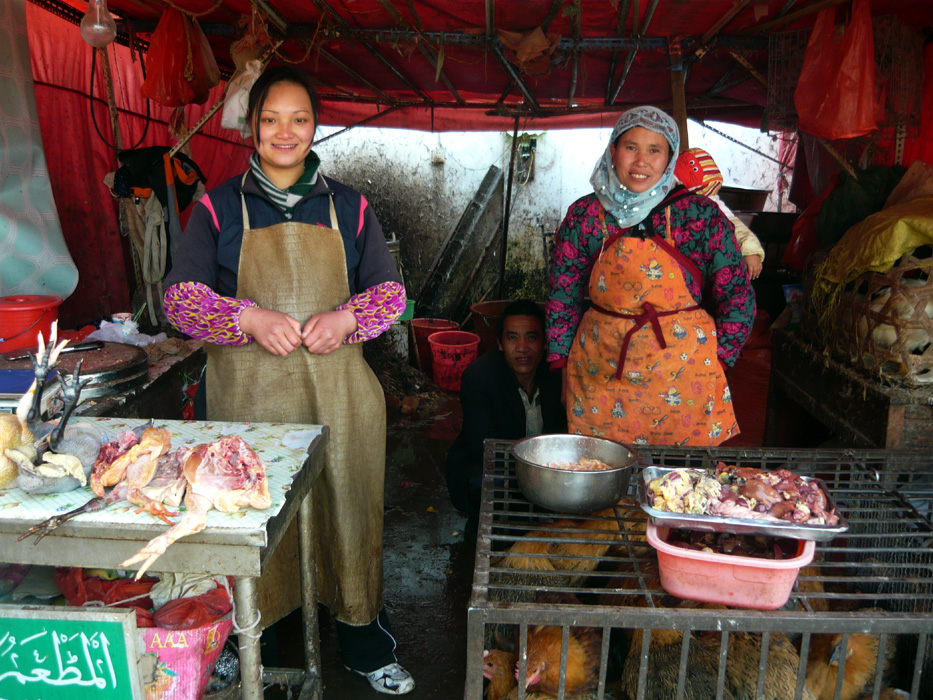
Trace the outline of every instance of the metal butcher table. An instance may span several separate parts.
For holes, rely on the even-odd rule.
[[[323,466],[323,451],[329,435],[329,427],[276,423],[239,423],[166,420],[156,424],[172,432],[172,449],[214,441],[225,435],[239,434],[254,448],[266,466],[272,505],[263,511],[247,508],[233,514],[210,510],[206,528],[175,543],[155,563],[150,571],[234,576],[235,584],[234,600],[239,637],[242,700],[258,700],[263,697],[263,680],[301,686],[300,698],[322,698],[317,608],[312,544],[310,536],[311,510],[310,491]],[[64,494],[31,496],[16,488],[0,493],[0,560],[10,563],[113,569],[169,527],[145,512],[139,514],[124,500],[101,511],[81,515],[69,521],[34,545],[32,540],[16,541],[30,526],[81,505],[94,496],[88,487]],[[302,610],[305,629],[305,669],[261,669],[256,583],[265,564],[296,514],[298,518]],[[138,419],[99,418],[85,419],[99,427],[109,439],[146,422]]]

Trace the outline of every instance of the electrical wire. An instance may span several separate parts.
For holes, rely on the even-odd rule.
[[[703,122],[699,122],[705,130],[707,129],[736,144],[744,148],[753,152],[766,159],[776,163],[786,170],[794,170],[793,166],[784,163],[779,160],[767,155],[729,135]]]
[[[93,48],[89,90],[88,94],[92,124],[101,141],[110,149],[116,151],[116,145],[109,142],[103,134],[97,122],[94,110],[94,80],[96,72],[97,56],[97,50]],[[146,99],[147,112],[146,117],[145,127],[142,135],[138,142],[130,149],[120,149],[123,150],[133,150],[139,147],[145,138],[148,132],[149,125],[151,121],[151,108],[150,101]],[[140,61],[143,72],[143,76],[145,80],[145,68],[141,59]]]

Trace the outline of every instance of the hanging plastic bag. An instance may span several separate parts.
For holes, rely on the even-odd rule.
[[[207,100],[210,89],[219,83],[220,73],[208,42],[197,21],[173,7],[165,9],[152,36],[148,56],[148,72],[142,87],[142,95],[166,106],[177,107],[193,103],[202,104]]]
[[[831,140],[857,137],[877,129],[874,112],[875,66],[871,14],[868,0],[854,0],[851,19],[842,36],[837,38],[834,25],[834,7],[821,11],[817,17],[807,46],[801,72],[794,95],[799,129],[811,135]]]
[[[248,105],[249,91],[262,72],[262,63],[258,60],[249,60],[245,65],[244,70],[233,77],[227,85],[226,94],[221,121],[221,128],[238,130],[244,138],[248,138],[251,132],[246,120]]]

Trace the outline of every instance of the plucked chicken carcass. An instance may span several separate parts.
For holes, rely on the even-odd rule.
[[[155,481],[165,482],[178,481],[181,470],[181,456],[186,452],[185,448],[179,448],[181,453],[170,459],[163,457],[170,449],[170,434],[168,430],[153,428],[151,420],[147,425],[123,432],[116,439],[103,445],[91,471],[90,484],[95,497],[81,506],[61,515],[57,515],[31,528],[17,540],[21,541],[32,535],[37,535],[34,545],[63,523],[82,513],[98,511],[115,502],[126,499],[172,525],[168,517],[176,514],[165,509],[163,504],[175,507],[180,503],[181,493],[169,501],[157,498],[162,492],[158,490],[147,492],[147,488]]]
[[[263,510],[271,505],[265,468],[255,451],[238,435],[224,437],[214,443],[198,445],[187,452],[183,462],[183,472],[188,485],[185,494],[186,513],[172,528],[152,540],[131,558],[120,564],[121,569],[143,561],[143,565],[136,574],[136,580],[141,577],[172,543],[185,536],[199,532],[205,527],[208,511],[213,508],[225,512],[233,512],[247,506]]]
[[[41,421],[41,400],[46,381],[68,341],[57,342],[57,323],[53,323],[48,346],[40,332],[38,353],[32,357],[35,380],[19,402],[16,414],[0,416],[0,490],[15,485],[30,494],[62,493],[87,484],[87,477],[103,443],[103,435],[96,427],[86,422],[68,426],[69,418],[79,402],[81,390],[89,380],[80,380],[80,361],[69,381],[59,374],[57,378],[62,388],[63,413],[56,423]]]

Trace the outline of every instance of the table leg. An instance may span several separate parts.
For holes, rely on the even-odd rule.
[[[234,588],[234,595],[236,606],[236,625],[245,631],[238,634],[241,687],[240,700],[262,700],[263,696],[262,668],[260,650],[260,627],[257,623],[259,614],[256,593],[256,577],[235,577]]]
[[[312,521],[312,513],[311,494],[309,493],[301,503],[298,513],[299,558],[300,566],[302,610],[305,637],[304,641],[306,681],[299,699],[304,700],[305,696],[318,700],[322,699],[322,681],[320,667],[320,652],[319,629],[313,539],[311,535]]]

